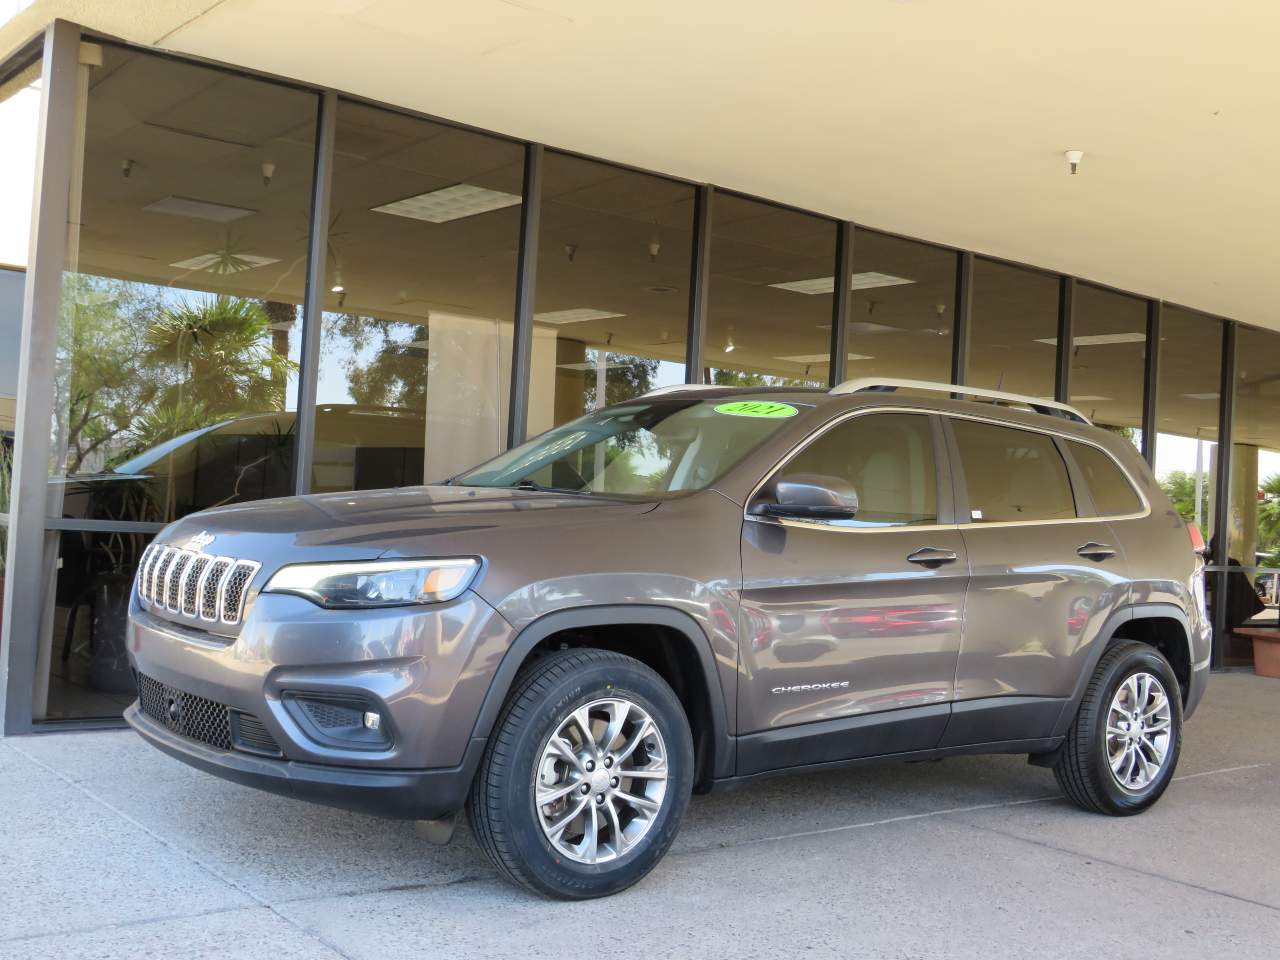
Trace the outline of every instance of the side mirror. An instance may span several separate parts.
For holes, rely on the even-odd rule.
[[[772,501],[758,501],[751,509],[751,514],[780,518],[835,520],[852,519],[859,509],[859,498],[853,486],[839,477],[817,474],[787,474],[774,482],[774,496]]]

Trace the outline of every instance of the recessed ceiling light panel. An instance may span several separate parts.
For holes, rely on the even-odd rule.
[[[610,319],[625,316],[624,314],[585,307],[539,313],[534,314],[534,320],[538,322],[557,325],[575,323],[603,319]]]
[[[1072,345],[1076,347],[1081,346],[1104,345],[1127,343],[1138,343],[1147,341],[1145,333],[1139,332],[1127,333],[1105,334],[1072,337]],[[1039,338],[1034,341],[1056,347],[1058,342],[1056,338]]]
[[[821,277],[811,279],[792,281],[770,284],[771,287],[809,295],[829,294],[833,293],[835,284],[834,277]],[[851,275],[851,290],[860,290],[880,287],[911,284],[916,281],[877,272],[862,272]]]
[[[223,223],[231,222],[255,214],[257,210],[181,197],[169,196],[142,207],[145,212],[159,213]]]
[[[599,364],[591,361],[577,361],[557,364],[557,369],[562,369],[576,371],[593,371],[599,369]],[[605,369],[629,369],[633,364],[616,362],[606,362]]]
[[[438,224],[453,221],[520,204],[521,196],[467,184],[458,184],[370,208],[375,212],[380,212]]]
[[[830,355],[826,353],[818,354],[799,355],[777,356],[775,359],[793,363],[804,364],[823,363],[828,362]],[[873,359],[873,357],[868,355],[854,354],[848,354],[849,361],[859,361]]]

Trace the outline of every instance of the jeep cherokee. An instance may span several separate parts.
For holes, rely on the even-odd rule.
[[[210,773],[283,794],[370,813],[435,822],[446,834],[464,806],[480,845],[504,876],[550,897],[587,898],[618,892],[646,875],[671,845],[693,792],[762,775],[890,758],[911,760],[974,753],[1017,753],[1053,770],[1064,794],[1083,809],[1122,816],[1146,810],[1168,787],[1178,759],[1183,723],[1203,696],[1209,657],[1200,534],[1177,514],[1132,444],[1060,403],[951,385],[854,380],[833,389],[672,387],[587,414],[438,485],[275,499],[193,514],[167,527],[143,555],[131,601],[128,647],[140,694],[126,718],[153,745]]]

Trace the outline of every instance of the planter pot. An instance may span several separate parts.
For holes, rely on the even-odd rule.
[[[1280,635],[1269,637],[1265,637],[1254,635],[1253,642],[1255,673],[1261,676],[1276,678],[1280,678]]]

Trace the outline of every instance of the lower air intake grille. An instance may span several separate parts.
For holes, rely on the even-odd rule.
[[[140,710],[151,719],[182,736],[220,750],[236,749],[264,755],[282,756],[278,744],[262,723],[252,715],[231,709],[224,704],[192,694],[162,683],[142,673],[136,673]]]
[[[276,741],[260,720],[249,714],[236,711],[231,711],[232,730],[235,745],[238,750],[270,756],[281,757],[282,753]]]
[[[182,736],[222,750],[230,750],[232,746],[228,709],[226,705],[182,691],[139,673],[137,679],[140,707],[147,716]]]

